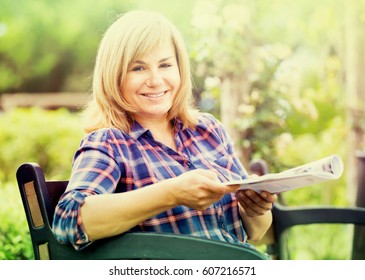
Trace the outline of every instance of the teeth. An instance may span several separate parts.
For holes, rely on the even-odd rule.
[[[166,92],[161,92],[157,94],[145,94],[143,95],[149,98],[157,98],[162,97],[165,93]]]

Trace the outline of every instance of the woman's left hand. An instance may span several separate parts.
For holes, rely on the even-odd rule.
[[[239,203],[244,211],[246,216],[252,217],[264,215],[268,211],[272,210],[273,205],[277,198],[277,195],[264,191],[258,193],[252,190],[240,190],[236,192],[236,197]]]

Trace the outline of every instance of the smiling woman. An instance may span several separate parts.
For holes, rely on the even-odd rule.
[[[246,178],[247,173],[235,154],[232,142],[220,122],[211,115],[198,112],[192,105],[192,86],[188,56],[180,32],[163,16],[153,12],[133,11],[123,15],[110,26],[102,39],[96,61],[93,80],[93,98],[85,112],[87,119],[86,134],[75,154],[72,172],[67,189],[61,198],[55,211],[53,230],[56,237],[61,243],[69,243],[79,250],[96,240],[132,231],[184,234],[204,238],[223,241],[242,246],[253,246],[247,243],[247,239],[258,240],[263,236],[272,222],[271,209],[276,196],[266,192],[260,193],[241,191],[235,194],[239,186],[223,184],[227,181]]]
[[[128,70],[125,81],[124,86],[122,86],[122,96],[129,104],[135,108],[135,112],[133,114],[133,118],[145,127],[149,127],[149,124],[155,122],[159,124],[158,130],[161,131],[161,127],[171,128],[170,120],[167,115],[172,106],[175,97],[180,87],[180,76],[174,48],[171,42],[161,46],[157,46],[147,55],[140,58],[132,63]],[[165,137],[171,137],[171,129],[163,129],[168,133]]]
[[[126,101],[126,78],[143,77],[146,84],[154,87],[145,93],[160,93],[161,90],[166,91],[163,85],[158,89],[155,84],[163,82],[163,77],[157,74],[168,74],[171,81],[173,75],[174,84],[174,101],[168,112],[167,119],[172,120],[179,116],[187,126],[195,126],[198,121],[197,111],[192,107],[192,87],[190,73],[190,64],[188,54],[181,33],[165,18],[154,12],[134,11],[123,15],[109,27],[100,44],[94,71],[93,84],[93,99],[85,112],[86,131],[90,132],[102,127],[116,127],[125,131],[129,131],[133,113],[138,108]],[[145,73],[150,74],[147,78]]]

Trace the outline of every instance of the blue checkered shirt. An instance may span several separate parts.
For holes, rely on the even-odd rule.
[[[154,140],[150,132],[137,123],[132,124],[130,134],[114,128],[97,130],[85,136],[80,145],[74,157],[72,173],[69,183],[69,190],[61,198],[55,211],[53,226],[54,235],[62,243],[71,243],[76,249],[80,249],[91,243],[84,229],[80,215],[80,207],[87,196],[100,194],[132,191],[165,179],[178,176],[189,170],[199,168],[212,170],[217,173],[221,182],[246,178],[247,174],[234,152],[232,142],[219,121],[209,114],[201,114],[199,121],[195,129],[184,128],[181,121],[175,120],[175,139],[177,152]],[[234,194],[228,194],[204,211],[200,211],[181,205],[153,217],[130,229],[131,232],[150,232],[183,234],[249,246],[246,242],[247,236],[242,224],[238,209],[238,204]]]

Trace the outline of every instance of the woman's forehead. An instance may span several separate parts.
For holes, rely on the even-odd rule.
[[[174,58],[176,58],[176,51],[175,47],[171,41],[164,41],[166,42],[161,42],[149,48],[146,48],[142,50],[137,49],[131,61],[131,63],[140,62],[144,62],[156,60],[157,61],[169,59]]]

